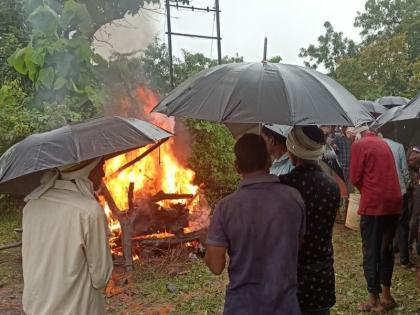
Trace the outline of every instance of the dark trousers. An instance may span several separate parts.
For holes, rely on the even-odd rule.
[[[315,310],[311,311],[307,310],[302,310],[302,315],[330,315],[330,309],[327,309],[323,310]]]
[[[396,233],[394,240],[394,249],[399,251],[400,257],[400,262],[402,265],[406,265],[410,263],[409,250],[409,242],[410,224],[412,210],[411,212],[411,207],[409,207],[409,195],[405,194],[403,197],[403,207],[401,216],[399,218]]]
[[[411,240],[416,241],[417,248],[417,254],[420,255],[420,185],[415,185],[414,189],[413,190],[413,201],[411,223],[410,229],[411,229],[410,233],[412,234]]]
[[[368,291],[371,293],[377,294],[381,293],[381,286],[390,287],[392,278],[394,263],[393,242],[399,217],[398,215],[380,216],[368,216],[362,215],[360,225],[361,230],[363,254],[363,265],[365,278],[367,283]]]

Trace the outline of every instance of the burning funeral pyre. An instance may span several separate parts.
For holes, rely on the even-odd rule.
[[[133,260],[139,259],[141,255],[139,248],[143,244],[166,247],[178,243],[186,242],[199,238],[200,230],[208,226],[210,209],[204,197],[201,187],[193,184],[195,172],[181,164],[177,157],[177,150],[184,150],[176,146],[176,136],[163,143],[159,143],[135,150],[115,157],[107,161],[105,167],[105,177],[101,192],[100,199],[106,213],[111,233],[110,244],[112,252],[115,257],[123,257],[126,270],[131,270]],[[148,120],[158,126],[172,132],[174,131],[175,123],[173,119],[159,114],[149,114],[150,110],[157,104],[158,98],[154,92],[144,87],[140,87],[137,92],[138,99],[143,106],[142,119]]]

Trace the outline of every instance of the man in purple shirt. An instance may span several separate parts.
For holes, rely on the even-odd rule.
[[[237,141],[234,150],[236,158],[235,165],[238,172],[243,178],[235,192],[220,201],[215,209],[209,229],[205,261],[210,270],[217,275],[223,272],[226,262],[226,251],[230,257],[228,270],[230,281],[226,293],[224,314],[271,314],[298,315],[300,311],[297,296],[297,259],[300,240],[304,233],[304,213],[305,207],[301,196],[297,190],[291,187],[281,184],[276,176],[269,174],[270,160],[264,140],[259,135],[247,134]]]

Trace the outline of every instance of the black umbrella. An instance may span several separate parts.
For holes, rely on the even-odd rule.
[[[150,123],[132,118],[109,117],[90,120],[79,124],[69,125],[44,133],[31,135],[13,146],[0,157],[0,193],[27,194],[39,185],[40,177],[45,170],[85,161],[102,156],[112,156],[154,143],[166,141],[172,134]]]
[[[331,78],[314,70],[298,66],[285,64],[255,63],[237,63],[221,65],[204,70],[187,80],[175,89],[155,107],[154,111],[171,116],[194,118],[226,123],[273,123],[292,126],[297,125],[319,124],[330,125],[354,125],[360,123],[372,121],[373,119],[367,110],[363,108],[355,97],[343,87]]]
[[[360,100],[360,103],[375,117],[379,116],[381,114],[385,113],[387,110],[388,109],[384,106],[376,102],[377,101]]]
[[[410,145],[420,145],[420,94],[417,97],[412,99],[407,105],[392,108],[385,113],[378,117],[373,126],[373,128],[378,129],[384,136],[395,140],[405,145],[406,147]]]
[[[394,107],[406,105],[410,100],[404,97],[398,96],[385,96],[377,99],[375,102],[389,109]]]

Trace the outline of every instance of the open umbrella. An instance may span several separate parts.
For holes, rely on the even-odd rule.
[[[131,118],[111,117],[90,120],[79,124],[69,125],[44,133],[31,135],[13,146],[0,157],[0,192],[26,195],[39,185],[39,181],[43,171],[57,167],[81,162],[103,156],[115,155],[154,143],[162,142],[168,139],[172,134],[147,122]]]
[[[283,125],[304,125],[313,124],[336,125],[352,125],[373,120],[368,111],[362,107],[356,98],[342,86],[329,77],[316,71],[295,65],[262,63],[235,63],[216,66],[202,71],[184,82],[176,88],[154,108],[154,111],[171,116],[194,118],[226,123],[275,123]]]
[[[417,97],[412,99],[407,105],[392,108],[377,118],[373,126],[374,129],[378,129],[384,136],[395,140],[405,145],[406,147],[410,145],[420,145],[420,94]]]
[[[394,107],[406,105],[410,100],[404,97],[398,96],[384,96],[384,97],[377,98],[375,102],[389,109]]]
[[[360,103],[375,117],[376,115],[376,117],[383,113],[387,111],[387,109],[385,106],[381,105],[375,101],[361,100],[360,99]]]

